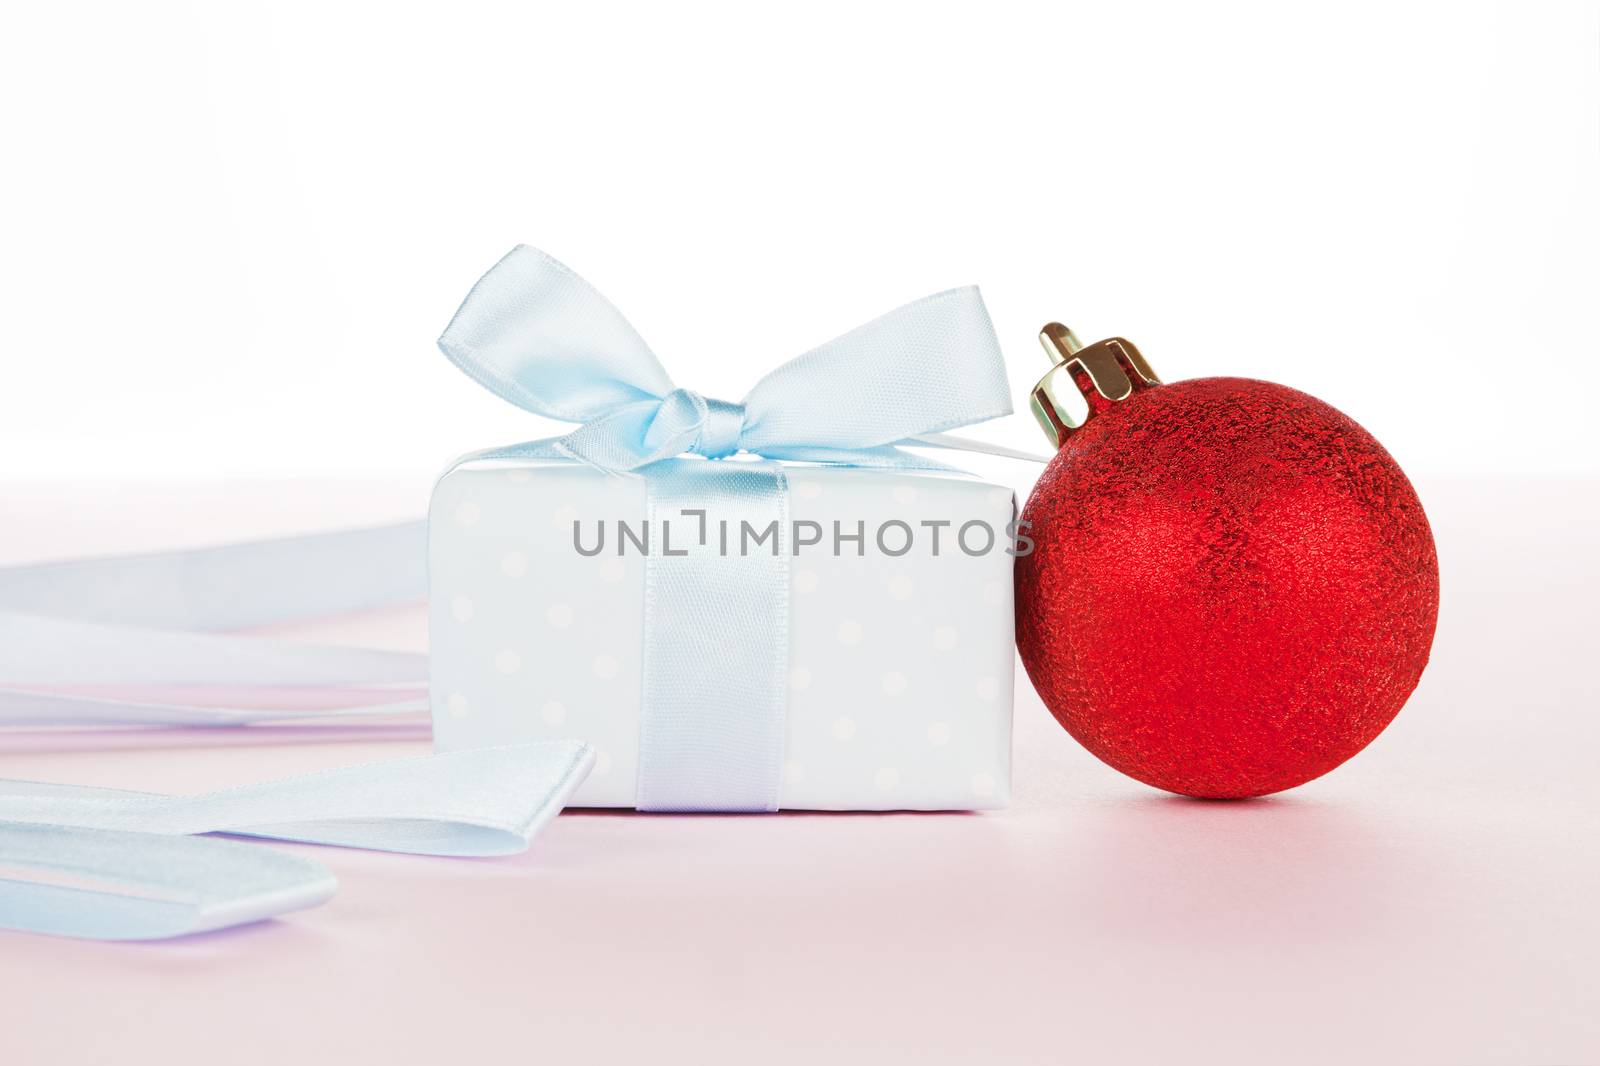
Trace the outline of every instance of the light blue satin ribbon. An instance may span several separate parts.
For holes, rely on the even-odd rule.
[[[476,454],[465,458],[571,458],[615,474],[637,471],[647,479],[652,541],[646,566],[641,713],[636,806],[641,810],[772,811],[778,808],[788,690],[789,560],[786,477],[777,464],[699,462],[748,453],[768,459],[910,469],[945,469],[944,465],[901,449],[906,444],[952,445],[937,434],[1011,412],[1003,358],[977,288],[957,288],[913,302],[783,364],[763,378],[737,404],[676,387],[658,360],[616,308],[571,269],[536,249],[519,245],[475,285],[438,342],[449,359],[495,394],[535,414],[583,425],[566,435]],[[715,541],[677,546],[687,554],[668,556],[661,541],[661,525],[685,508],[704,509],[716,522],[779,530],[772,552],[723,554]]]
[[[388,714],[425,710],[426,656],[233,636],[218,630],[392,606],[424,598],[424,525],[410,524],[171,552],[70,561],[0,569],[0,725],[40,728],[93,725],[230,725],[339,714]],[[573,794],[593,764],[593,751],[580,741],[561,741],[375,763],[195,796],[165,796],[58,784],[0,780],[0,928],[110,939],[163,938],[266,918],[322,902],[334,889],[333,876],[320,862],[196,834],[215,832],[418,854],[484,856],[520,851]],[[311,710],[294,704],[216,707],[215,692],[249,690],[253,698],[305,687],[348,691],[348,702]],[[204,688],[205,702],[180,702],[175,694]]]
[[[0,569],[0,726],[225,725],[349,714],[380,715],[426,711],[427,656],[228,635],[221,631],[420,603],[426,596],[426,524],[420,522],[174,551],[53,562]],[[311,710],[286,699],[276,706],[217,706],[214,699],[183,701],[185,691],[253,688],[270,694],[308,686],[347,692],[349,700]]]
[[[0,780],[0,928],[104,939],[157,939],[259,920],[321,903],[333,893],[336,881],[321,862],[193,834],[219,833],[425,855],[484,856],[522,852],[536,832],[559,812],[593,766],[595,751],[584,742],[559,740],[360,765],[197,795],[167,795],[50,783]]]
[[[169,795],[54,783],[0,780],[0,822],[20,822],[169,835],[223,833],[298,842],[425,855],[479,857],[524,851],[531,837],[557,813],[594,764],[594,749],[579,740],[528,743],[368,763],[194,795]]]
[[[940,466],[896,446],[923,443],[919,438],[1011,413],[1004,363],[986,308],[976,287],[957,288],[917,300],[787,362],[759,380],[740,403],[718,400],[675,386],[657,358],[613,304],[566,266],[533,247],[517,246],[474,286],[438,342],[446,357],[492,392],[527,411],[582,426],[567,435],[483,454],[571,457],[612,472],[630,471],[683,453],[721,459],[742,451],[777,460],[920,469]]]
[[[117,940],[162,939],[258,921],[325,902],[338,887],[333,874],[319,862],[270,849],[215,839],[159,836],[148,833],[0,822],[0,928],[92,939]]]
[[[653,538],[671,521],[680,555],[667,556],[654,541],[646,561],[638,768],[635,807],[644,811],[767,812],[778,810],[784,751],[790,648],[788,483],[783,469],[775,464],[675,461],[661,462],[648,473],[649,522]],[[715,523],[725,521],[736,537],[743,521],[755,530],[774,529],[771,548],[721,555]],[[696,527],[681,516],[684,508],[704,509],[713,524],[703,543],[684,534]]]

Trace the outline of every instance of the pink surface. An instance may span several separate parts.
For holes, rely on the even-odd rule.
[[[279,921],[162,944],[116,946],[0,932],[0,1063],[377,1061],[397,1062],[661,1059],[688,1062],[1067,1062],[1592,1062],[1600,1059],[1597,789],[1593,761],[1600,730],[1592,648],[1597,498],[1595,484],[1418,482],[1439,538],[1445,597],[1434,660],[1411,704],[1367,752],[1327,777],[1277,799],[1213,804],[1163,796],[1105,769],[1057,728],[1019,676],[1015,808],[985,815],[808,815],[691,818],[574,811],[558,818],[522,857],[464,861],[305,848],[338,872],[342,889],[330,904]],[[0,775],[186,791],[427,749],[426,729],[401,724],[77,735],[0,733]],[[257,508],[255,526],[227,501],[281,490],[259,486],[86,493],[75,487],[23,486],[7,494],[6,562],[68,551],[145,547],[407,514],[412,486],[294,490],[300,506]],[[420,610],[306,626],[301,632],[397,647],[421,646]]]

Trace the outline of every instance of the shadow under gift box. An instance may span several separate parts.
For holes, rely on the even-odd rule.
[[[824,810],[973,810],[1005,807],[1009,799],[1013,661],[1012,535],[1016,503],[1012,490],[960,475],[786,464],[788,603],[771,596],[772,626],[789,631],[779,807]],[[579,738],[598,748],[598,764],[572,800],[576,806],[634,807],[638,796],[647,560],[638,544],[646,525],[650,468],[632,476],[610,475],[575,462],[493,459],[465,461],[440,478],[429,511],[431,691],[436,748],[446,751],[543,739]],[[666,514],[666,537],[657,523],[649,532],[652,554],[706,539],[720,552],[720,518],[714,505],[705,516]],[[771,552],[771,541],[755,543],[733,517],[726,552]]]

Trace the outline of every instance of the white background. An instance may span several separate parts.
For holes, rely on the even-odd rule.
[[[1593,469],[1600,461],[1588,419],[1599,380],[1599,19],[1593,4],[1295,5],[1198,4],[658,6],[278,3],[256,5],[32,5],[9,14],[0,47],[5,159],[0,200],[0,473],[7,477],[392,471],[428,475],[457,453],[554,431],[491,397],[447,365],[432,344],[472,281],[516,241],[532,243],[567,261],[621,306],[684,386],[735,400],[765,368],[902,302],[959,283],[983,285],[1020,395],[1046,364],[1033,339],[1043,321],[1060,317],[1086,336],[1129,335],[1168,380],[1223,373],[1272,378],[1317,394],[1364,422],[1414,474]],[[1025,415],[979,434],[1022,447],[1043,444]]]

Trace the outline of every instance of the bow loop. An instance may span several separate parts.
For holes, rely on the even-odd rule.
[[[976,287],[955,289],[916,301],[798,357],[757,382],[742,404],[717,400],[674,386],[660,363],[614,306],[568,268],[536,249],[519,245],[476,284],[438,343],[449,359],[496,394],[534,413],[583,425],[564,437],[518,446],[518,455],[548,454],[574,457],[608,471],[623,472],[688,452],[716,460],[743,450],[766,457],[857,465],[916,467],[940,466],[900,451],[896,444],[1011,413],[1004,363],[986,310]]]

